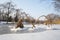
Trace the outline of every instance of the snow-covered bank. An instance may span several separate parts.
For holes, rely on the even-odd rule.
[[[56,31],[55,29],[55,31],[49,30],[48,31],[36,33],[31,33],[19,34],[10,34],[0,35],[0,40],[60,40],[60,30]]]
[[[24,28],[22,29],[18,28],[16,32],[12,31],[11,29],[17,25],[10,25],[12,24],[8,25],[7,24],[5,25],[0,25],[0,36],[1,34],[5,34],[18,33],[20,34],[23,33],[21,34],[26,33],[34,33],[39,32],[43,32],[48,30],[46,25],[40,24],[41,25],[36,25],[35,24],[36,28],[32,29],[32,25],[24,25]],[[51,29],[52,31],[55,30],[60,30],[60,25],[53,25]]]
[[[33,25],[25,25],[24,24],[25,28],[21,30],[17,30],[16,32],[11,31],[11,28],[15,26],[16,25],[10,25],[12,24],[8,25],[7,24],[5,25],[0,25],[0,40],[60,40],[60,25],[59,24],[57,25],[53,25],[51,30],[46,29],[47,27],[47,26],[42,24],[38,25],[34,25],[36,26],[35,30],[34,28],[33,31],[29,30],[32,26]]]
[[[5,34],[16,33],[22,34],[20,33],[24,34],[22,33],[33,33],[46,31],[46,29],[38,27],[39,26],[35,26],[37,27],[32,30],[32,25],[24,25],[24,28],[22,29],[19,28],[16,32],[12,31],[11,30],[12,27],[15,27],[15,25],[1,25],[0,28],[0,35]]]

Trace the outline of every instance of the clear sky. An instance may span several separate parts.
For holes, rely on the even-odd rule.
[[[45,0],[47,1],[43,0],[12,0],[14,3],[15,4],[17,5],[17,8],[22,8],[23,10],[24,11],[29,14],[33,17],[38,17],[42,15],[46,15],[54,12],[54,8],[52,2],[52,0]],[[0,4],[1,3],[8,1],[9,0],[0,0]]]

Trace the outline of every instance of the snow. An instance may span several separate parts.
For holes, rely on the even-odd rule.
[[[1,25],[0,23],[0,40],[60,40],[60,24],[53,25],[51,29],[47,29],[48,26],[42,24],[38,25],[34,25],[37,27],[33,29],[32,30],[32,25],[31,24],[29,25],[24,25],[25,28],[21,29],[22,28],[18,28],[16,32],[15,30],[15,32],[10,29],[15,28],[13,27],[17,25],[12,25],[14,24],[10,25],[12,24],[8,25],[9,24]]]
[[[60,40],[60,31],[46,31],[44,32],[35,33],[31,33],[19,34],[10,34],[0,35],[0,40]]]
[[[6,24],[7,22],[3,21],[0,21],[0,24]],[[16,22],[14,22],[9,22],[7,23],[12,24]]]

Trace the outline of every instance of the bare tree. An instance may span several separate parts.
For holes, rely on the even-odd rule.
[[[60,0],[53,0],[54,2],[54,4],[55,10],[59,12],[60,10]]]
[[[27,19],[28,23],[32,24],[33,27],[31,28],[35,27],[35,26],[32,20],[34,19],[32,18],[31,20],[31,16],[30,16],[24,12],[23,11],[20,15],[20,17],[17,23],[16,29],[17,27],[21,27],[21,24],[23,28],[23,26],[22,22],[26,19]]]
[[[39,17],[38,18],[39,21],[40,17],[45,17],[47,20],[44,21],[44,23],[46,26],[47,24],[49,28],[50,26],[51,25],[53,24],[53,20],[56,18],[54,16],[52,19],[51,15],[46,16],[44,15],[43,15]]]
[[[15,19],[14,17],[15,22],[17,22],[19,18],[20,14],[18,13],[20,13],[20,9],[16,9]]]
[[[9,14],[13,11],[15,10],[14,6],[11,1],[6,3],[0,4],[1,7],[3,7],[4,11],[8,12],[6,14],[7,16],[7,24],[9,19],[8,18],[9,18]]]

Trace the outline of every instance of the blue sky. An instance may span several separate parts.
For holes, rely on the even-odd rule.
[[[12,0],[14,3],[15,4],[17,5],[17,9],[18,8],[24,9],[22,10],[29,14],[33,17],[38,17],[42,15],[46,15],[54,12],[54,8],[52,4],[52,0],[48,0],[44,1],[40,0]],[[9,0],[0,0],[0,4],[1,3],[8,1]]]

